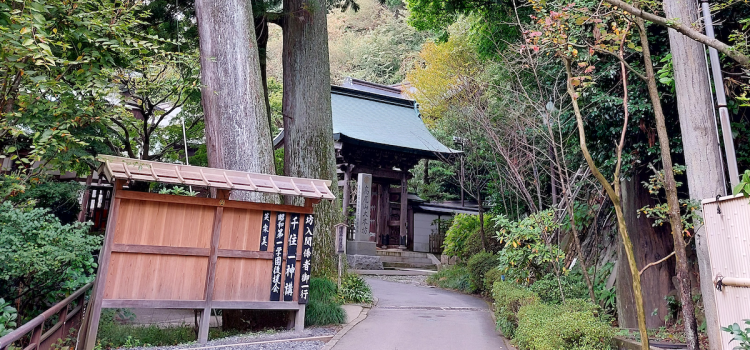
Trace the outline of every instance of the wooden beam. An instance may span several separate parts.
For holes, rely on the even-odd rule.
[[[180,309],[204,309],[206,302],[205,300],[163,300],[129,299],[116,300],[112,299],[107,299],[103,301],[103,308],[157,308]]]
[[[389,169],[368,167],[369,166],[358,166],[360,165],[354,167],[352,175],[356,175],[360,173],[366,173],[370,174],[375,178],[381,178],[400,181],[402,179],[404,172]]]
[[[267,301],[260,302],[254,301],[255,302],[241,301],[222,301],[216,300],[212,302],[212,307],[216,309],[252,309],[275,310],[298,310],[301,305],[295,301],[291,302],[275,301],[277,302]]]
[[[211,308],[211,303],[213,296],[219,248],[223,211],[224,207],[217,207],[215,212],[209,260],[207,268],[207,274],[204,294],[205,300],[205,305],[202,312],[198,332],[198,343],[205,344],[208,340],[209,325]],[[229,195],[218,190],[216,195]]]
[[[161,194],[130,191],[116,191],[115,198],[124,199],[182,204],[233,208],[253,210],[265,210],[285,212],[292,212],[304,214],[313,214],[313,207],[308,207],[289,205],[284,205],[227,200],[223,200],[211,198],[204,198],[184,196],[167,195]]]
[[[209,248],[184,247],[162,246],[141,245],[129,244],[114,244],[112,252],[127,253],[150,254],[172,255],[191,256],[201,256],[208,257],[210,254]]]
[[[87,350],[93,350],[96,344],[96,340],[101,313],[103,298],[111,255],[114,243],[115,230],[120,209],[121,200],[115,196],[123,191],[124,180],[116,180],[113,190],[113,196],[115,198],[109,211],[103,247],[98,264],[98,271],[92,293],[92,303],[91,312],[87,321],[87,326],[86,335],[82,349]]]
[[[408,191],[407,172],[403,172],[401,182],[400,209],[399,222],[400,220],[400,236],[399,249],[406,249],[407,229],[407,224],[408,220],[407,215],[407,203]]]
[[[343,198],[343,202],[342,207],[345,220],[348,224],[348,209],[350,204],[351,196],[351,186],[350,186],[352,171],[352,165],[345,165],[346,168],[344,174]]]

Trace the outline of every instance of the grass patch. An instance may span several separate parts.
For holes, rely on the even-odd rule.
[[[466,266],[457,264],[443,269],[434,274],[429,276],[426,282],[431,285],[446,289],[457,290],[469,294],[474,293],[476,289],[472,284],[468,268]]]
[[[310,289],[308,301],[306,308],[305,319],[305,326],[317,325],[340,324],[345,321],[345,314],[338,299],[337,287],[335,283],[325,278],[311,278],[310,283]]]
[[[341,282],[341,286],[338,290],[338,296],[343,303],[354,303],[369,304],[373,302],[373,295],[370,287],[364,279],[358,275],[350,273],[350,274],[345,275]]]
[[[109,310],[103,310],[100,323],[97,339],[98,346],[103,349],[123,347],[154,346],[167,346],[191,343],[197,341],[197,334],[195,328],[191,325],[161,327],[154,325],[131,325],[121,324],[115,319],[119,311],[111,309]],[[242,334],[247,334],[237,331],[223,331],[215,328],[209,330],[209,339],[217,339]]]

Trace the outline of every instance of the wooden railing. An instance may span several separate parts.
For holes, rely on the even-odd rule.
[[[82,318],[85,301],[86,292],[93,286],[93,282],[81,288],[65,299],[5,336],[0,338],[0,350],[5,350],[16,342],[25,338],[31,333],[28,344],[22,350],[47,350],[60,339],[62,339],[67,335],[71,328],[76,327],[80,324]],[[45,332],[44,327],[45,321],[56,315],[58,316],[56,323]],[[75,300],[76,306],[72,305]]]

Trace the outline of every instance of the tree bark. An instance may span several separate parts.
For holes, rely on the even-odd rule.
[[[643,52],[643,56],[649,94],[654,109],[662,161],[664,170],[664,187],[667,195],[668,213],[673,237],[676,262],[676,272],[680,285],[678,286],[682,308],[684,330],[688,350],[699,350],[697,328],[694,303],[692,298],[691,287],[686,250],[686,245],[683,235],[683,228],[680,211],[680,206],[677,192],[665,119],[657,89],[655,77],[644,20],[636,17],[636,22],[639,28],[639,34]]]
[[[725,188],[723,167],[712,105],[712,99],[708,75],[706,68],[704,46],[670,28],[669,38],[672,55],[678,109],[687,173],[690,198],[699,201],[703,199],[725,194]],[[696,245],[700,276],[700,281],[710,346],[712,350],[722,349],[720,342],[721,332],[717,319],[710,262],[704,236],[706,231],[702,226],[696,225]],[[694,3],[675,0],[667,0],[663,2],[666,18],[679,18],[685,23],[694,23],[698,17],[698,6]]]
[[[202,93],[202,103],[205,116],[206,140],[208,155],[208,162],[210,167],[270,174],[275,174],[273,156],[260,72],[251,5],[249,1],[237,0],[228,0],[220,2],[205,0],[197,0],[195,6],[199,32]],[[269,196],[263,196],[258,193],[233,191],[231,199],[260,201],[274,198]]]
[[[285,134],[284,167],[286,175],[332,180],[332,190],[337,196],[338,192],[331,108],[330,69],[328,52],[327,13],[325,2],[310,0],[284,0],[283,4],[285,16],[283,23],[283,110]],[[314,240],[313,273],[318,276],[336,276],[336,266],[333,237],[331,233],[333,225],[342,221],[341,206],[337,203],[324,201],[315,206],[316,222]]]
[[[269,127],[268,132],[272,140],[275,135],[270,134],[271,132],[272,117],[269,96],[267,74],[267,49],[269,37],[269,28],[267,18],[263,15],[254,19],[255,30],[256,34],[256,40],[258,47],[259,64],[265,104]]]

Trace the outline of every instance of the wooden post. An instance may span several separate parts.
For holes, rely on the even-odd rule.
[[[400,209],[399,224],[400,222],[400,236],[399,249],[406,250],[407,228],[407,220],[408,222],[407,213],[407,199],[408,193],[407,172],[403,172],[401,182]]]
[[[84,191],[81,209],[78,216],[78,222],[84,222],[89,208],[91,191],[90,187],[92,183],[93,178],[93,174],[87,177],[86,182],[86,187]]]
[[[212,297],[213,295],[219,246],[222,220],[223,214],[223,207],[217,207],[215,213],[210,249],[209,261],[207,265],[207,274],[204,294],[205,298],[205,305],[202,312],[198,332],[198,342],[203,345],[208,341],[208,337],[210,322]],[[216,198],[228,198],[228,191],[224,190],[216,190]]]
[[[88,327],[86,332],[86,336],[83,349],[86,350],[92,350],[95,346],[101,312],[103,297],[105,289],[107,272],[111,257],[111,254],[114,243],[115,228],[119,212],[121,199],[116,197],[117,191],[122,189],[124,185],[124,180],[116,180],[114,186],[112,193],[113,201],[108,217],[103,248],[100,254],[98,274],[92,292],[91,299],[93,300],[89,319],[87,323]]]

